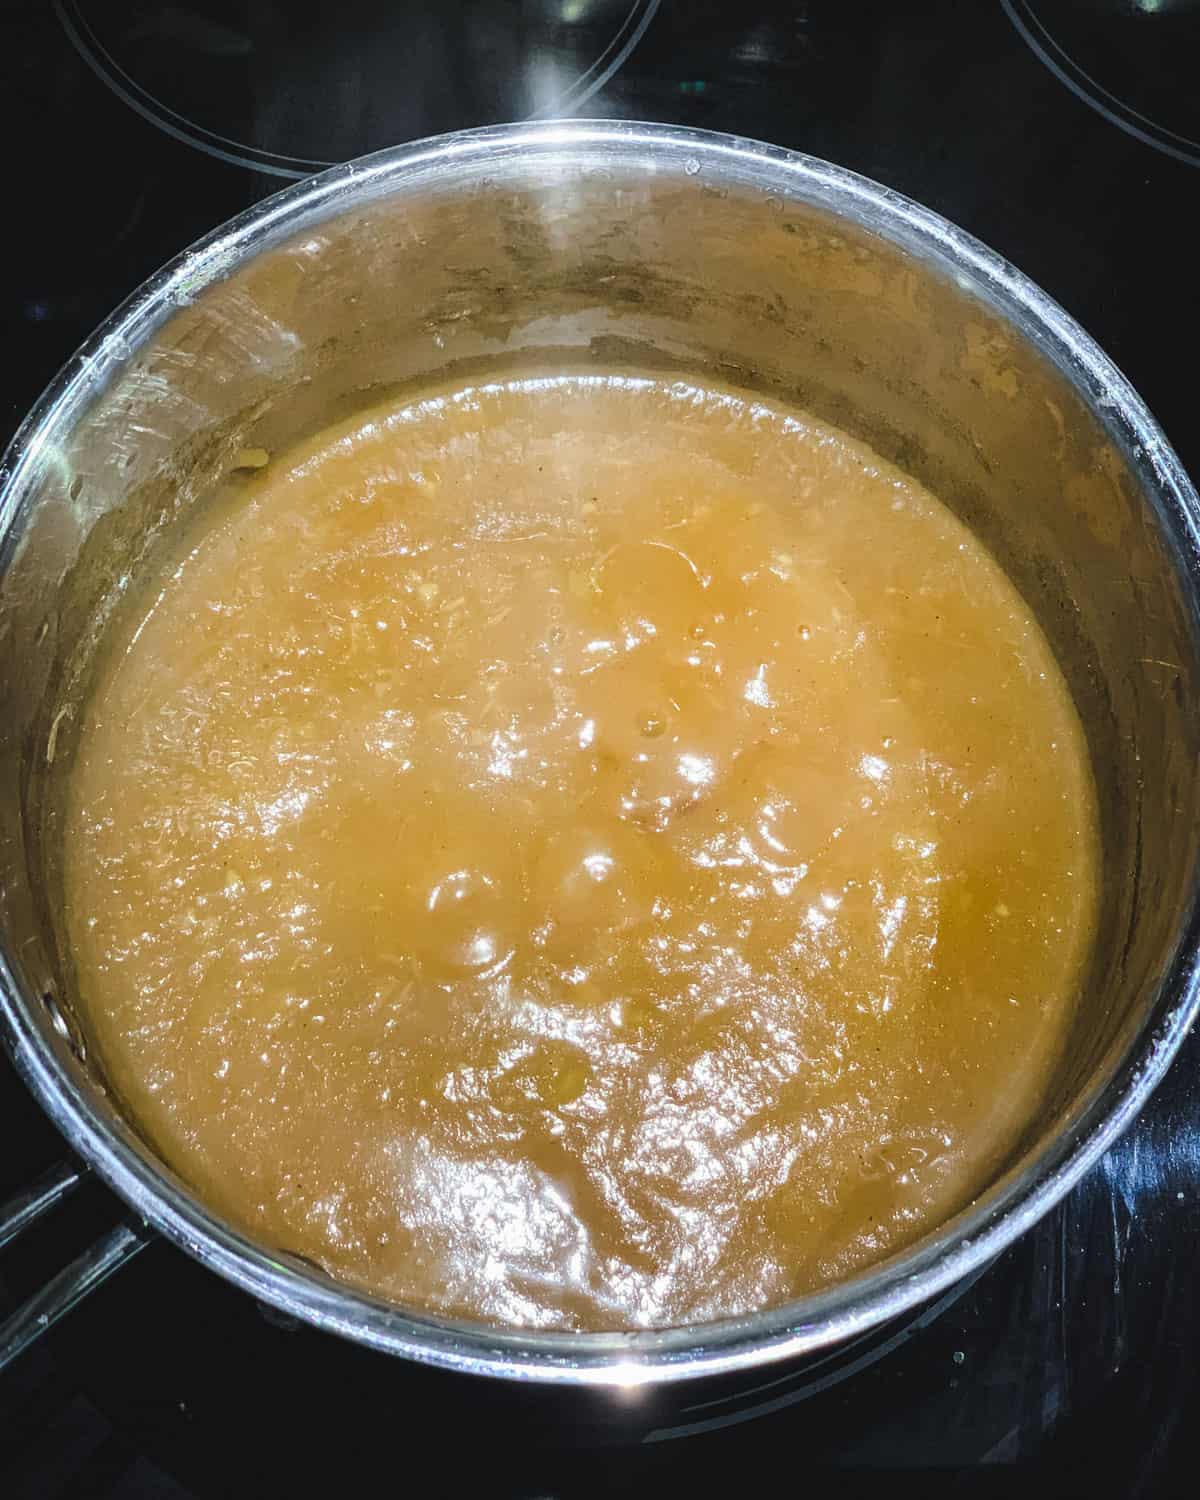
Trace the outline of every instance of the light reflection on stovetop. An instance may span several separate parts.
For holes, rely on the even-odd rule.
[[[298,178],[329,165],[407,139],[471,126],[579,113],[624,64],[655,17],[661,0],[465,0],[459,5],[423,2],[390,7],[371,0],[341,0],[337,6],[300,8],[235,0],[195,0],[187,7],[134,2],[117,7],[92,0],[55,0],[55,10],[81,57],[119,98],[166,134],[221,159],[285,178]]]
[[[1181,161],[1200,167],[1200,93],[1195,84],[1195,70],[1200,57],[1200,3],[1196,0],[1002,0],[1006,12],[1033,52],[1065,86],[1119,129]]]

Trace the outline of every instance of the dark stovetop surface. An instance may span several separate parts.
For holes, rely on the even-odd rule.
[[[0,8],[0,120],[7,145],[8,220],[0,422],[6,437],[46,381],[97,321],[162,261],[221,220],[323,162],[443,129],[535,114],[573,113],[668,120],[751,135],[826,157],[889,184],[944,213],[1014,261],[1078,317],[1133,379],[1192,473],[1200,473],[1195,364],[1200,168],[1200,0],[934,0],[906,5],[871,0],[434,0],[398,5],[342,0],[319,16],[269,0],[187,0],[174,4],[12,1]],[[702,1494],[790,1485],[846,1493],[902,1479],[924,1494],[1194,1495],[1200,1458],[1200,1098],[1200,1035],[1192,1037],[1138,1124],[1066,1202],[972,1285],[916,1323],[880,1334],[815,1369],[767,1372],[756,1390],[690,1387],[666,1397],[571,1398],[422,1371],[286,1325],[163,1244],[152,1246],[0,1379],[0,1494],[11,1500],[291,1494],[415,1483],[425,1493],[568,1496],[667,1486]],[[13,1301],[120,1212],[102,1190],[89,1187],[65,1213],[3,1259],[0,1308]],[[0,1067],[0,1199],[63,1154],[60,1141],[9,1070]]]

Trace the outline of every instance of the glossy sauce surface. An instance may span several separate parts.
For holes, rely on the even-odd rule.
[[[921,1235],[982,1187],[1035,1111],[1066,1036],[1094,915],[1095,859],[1091,782],[1079,722],[1044,638],[995,562],[937,500],[843,434],[787,408],[681,383],[594,374],[510,380],[380,409],[264,465],[191,531],[173,569],[119,626],[87,715],[71,788],[66,844],[69,935],[91,1029],[111,1078],[165,1158],[217,1209],[262,1238],[405,1304],[537,1327],[622,1328],[698,1320],[751,1309],[833,1281]]]

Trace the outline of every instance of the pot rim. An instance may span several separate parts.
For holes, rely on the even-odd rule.
[[[840,1344],[920,1306],[985,1266],[1059,1201],[1130,1124],[1164,1074],[1200,1008],[1200,902],[1194,873],[1191,904],[1158,995],[1114,1074],[1047,1144],[960,1214],[910,1249],[828,1289],[767,1310],[718,1322],[625,1334],[582,1334],[521,1330],[410,1313],[257,1246],[213,1215],[169,1170],[151,1160],[123,1125],[113,1129],[33,1015],[6,955],[0,952],[0,1013],[16,1068],[69,1144],[144,1220],[199,1261],[248,1293],[304,1321],[382,1351],[463,1372],[572,1385],[633,1386],[741,1371]],[[1169,548],[1189,583],[1193,609],[1200,603],[1200,498],[1146,406],[1114,364],[1063,309],[1009,263],[950,222],[884,186],[815,158],[738,137],[672,126],[631,122],[586,121],[489,127],[418,141],[346,163],[271,196],[197,242],[151,277],[105,320],[56,377],[22,424],[0,464],[0,557],[7,558],[24,488],[46,446],[74,424],[91,400],[176,310],[260,252],[333,215],[394,192],[416,191],[454,167],[456,182],[474,181],[517,157],[548,156],[567,168],[600,167],[677,175],[686,180],[732,184],[824,207],[948,274],[1012,325],[1054,363],[1098,416],[1137,475]]]

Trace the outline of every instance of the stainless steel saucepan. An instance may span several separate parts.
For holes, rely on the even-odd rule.
[[[649,125],[590,123],[468,131],[343,165],[269,199],[177,258],[116,312],[65,368],[19,431],[0,472],[0,1012],[13,1062],[82,1162],[33,1187],[0,1223],[0,1240],[27,1224],[91,1168],[131,1206],[134,1216],[63,1273],[0,1331],[0,1356],[11,1354],[156,1230],[265,1303],[379,1349],[459,1370],[568,1383],[640,1383],[737,1370],[826,1348],[928,1301],[987,1262],[1060,1199],[1132,1119],[1164,1072],[1197,1010],[1200,619],[1197,495],[1139,397],[1084,331],[1020,273],[945,221],[886,189],[819,161],[733,138]],[[788,398],[862,437],[952,505],[992,548],[1033,607],[1060,659],[1086,727],[1098,788],[1103,844],[1102,920],[1068,1047],[1038,1116],[984,1194],[915,1247],[822,1293],[732,1321],[627,1335],[537,1333],[420,1315],[367,1296],[221,1222],[157,1157],[100,1076],[59,936],[59,816],[97,629],[145,558],[243,446],[273,450],[389,391],[429,376],[557,361],[694,371]]]

